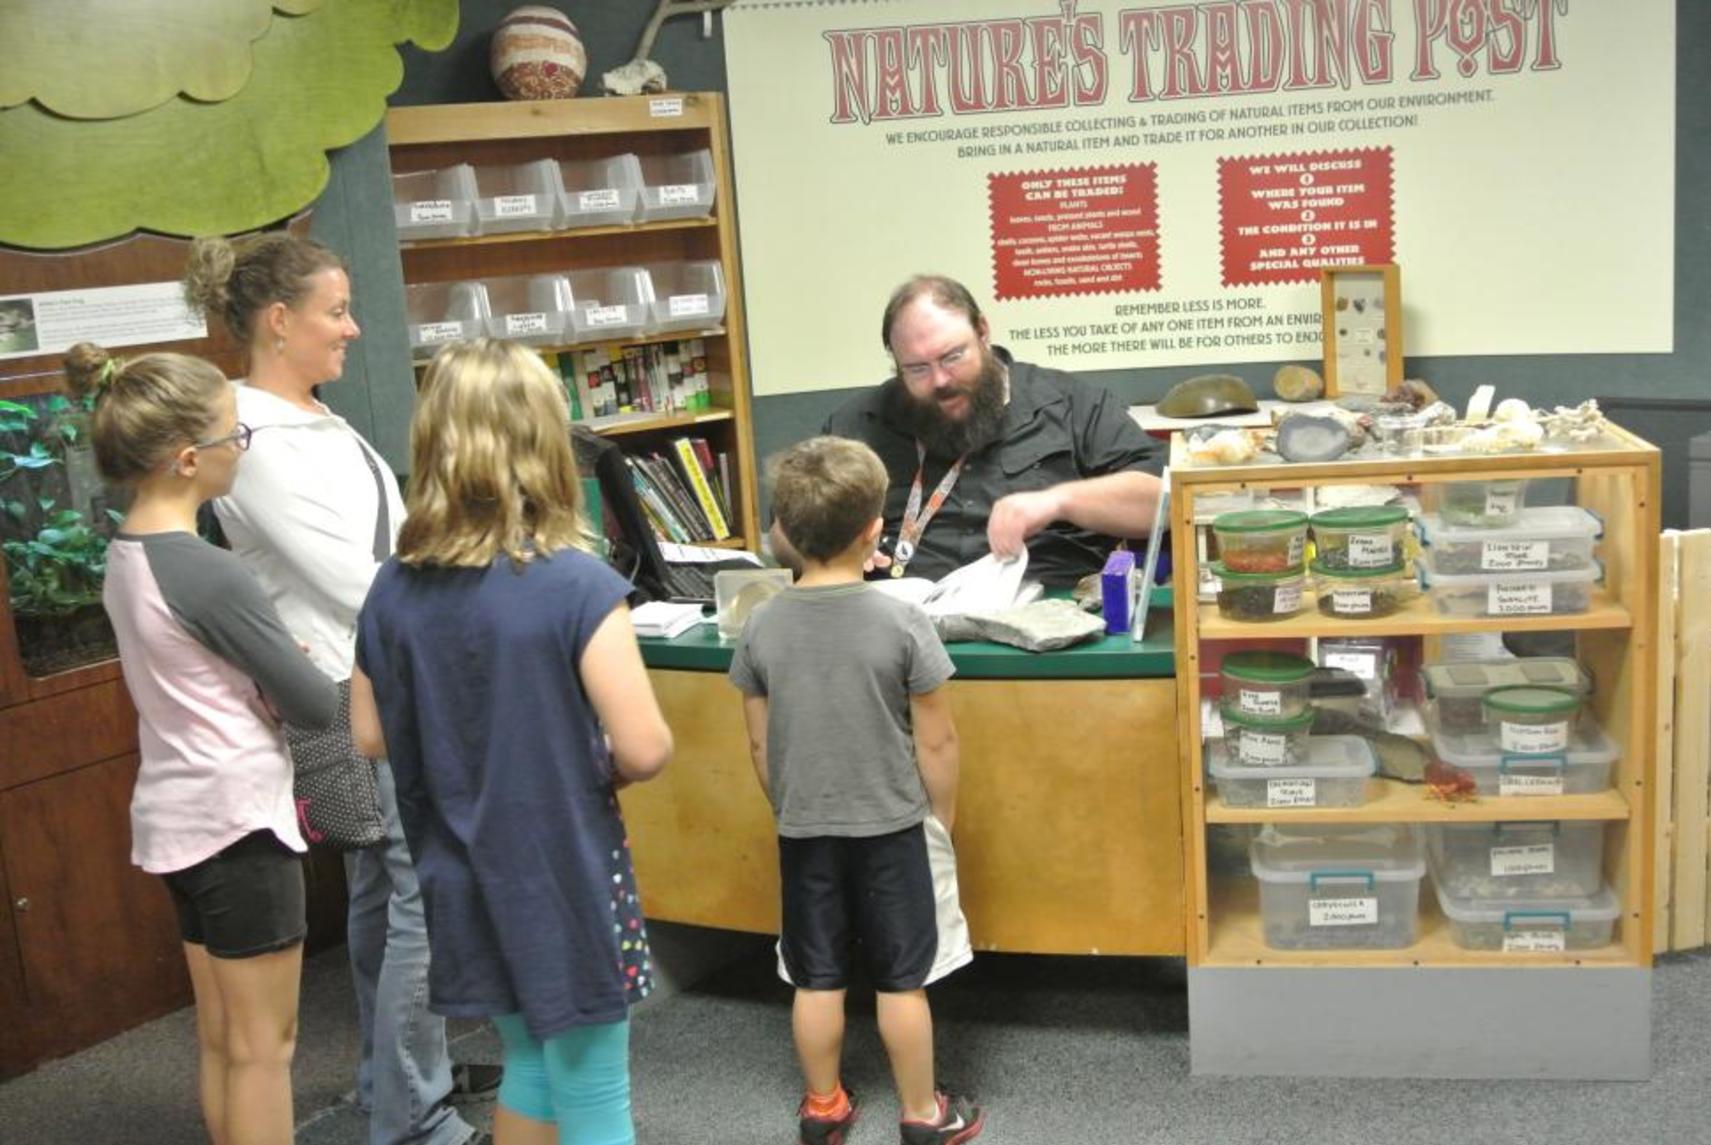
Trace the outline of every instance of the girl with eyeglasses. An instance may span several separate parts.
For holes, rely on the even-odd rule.
[[[100,475],[131,493],[130,507],[108,547],[103,601],[116,633],[122,672],[139,718],[140,765],[131,803],[133,863],[162,877],[175,904],[196,1005],[201,1108],[212,1140],[288,1144],[293,1136],[290,1064],[294,1053],[306,896],[299,854],[306,850],[292,799],[292,769],[280,720],[325,727],[337,714],[337,689],[310,663],[255,579],[236,558],[196,535],[197,508],[231,488],[251,431],[238,420],[233,390],[217,367],[192,356],[153,352],[125,362],[85,342],[73,348],[65,365],[70,390],[93,403],[91,438]]]

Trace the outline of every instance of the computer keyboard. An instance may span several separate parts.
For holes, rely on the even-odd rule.
[[[679,564],[667,563],[665,581],[669,597],[674,600],[709,602],[715,601],[714,572],[707,566],[696,564]]]

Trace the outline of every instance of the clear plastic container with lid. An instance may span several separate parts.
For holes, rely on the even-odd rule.
[[[1497,528],[1452,525],[1433,513],[1421,518],[1421,541],[1430,548],[1434,566],[1440,573],[1463,574],[1578,570],[1592,567],[1595,541],[1602,535],[1602,521],[1589,510],[1573,506],[1527,508],[1513,525]]]
[[[1512,953],[1554,953],[1593,949],[1609,945],[1621,907],[1612,888],[1603,887],[1593,896],[1550,899],[1485,899],[1449,894],[1441,884],[1435,888],[1440,909],[1449,923],[1452,939],[1460,949]]]
[[[1320,560],[1312,564],[1318,611],[1326,615],[1358,619],[1377,618],[1392,615],[1415,593],[1417,586],[1415,575],[1405,570],[1338,568],[1327,567]]]
[[[1313,712],[1309,710],[1289,719],[1271,719],[1244,715],[1226,706],[1221,711],[1230,758],[1243,767],[1300,767],[1308,762]]]
[[[641,175],[635,154],[622,154],[605,158],[560,160],[558,164],[560,182],[559,225],[565,229],[628,224],[634,220],[638,209]]]
[[[1309,688],[1315,664],[1307,658],[1283,652],[1264,650],[1243,650],[1230,653],[1223,658],[1221,666],[1222,703],[1237,714],[1265,719],[1288,719],[1297,717],[1308,710]]]
[[[1217,599],[1220,615],[1226,619],[1261,622],[1282,619],[1296,614],[1303,610],[1306,575],[1303,569],[1278,573],[1243,573],[1229,569],[1220,562],[1214,562],[1211,569],[1219,584]]]
[[[1318,563],[1328,570],[1399,570],[1405,565],[1409,515],[1406,507],[1395,505],[1339,508],[1316,513],[1310,519]]]
[[[1250,846],[1250,866],[1259,883],[1265,943],[1276,949],[1392,949],[1412,946],[1416,937],[1419,886],[1426,869],[1418,830],[1405,824],[1267,824]]]
[[[1620,754],[1614,742],[1597,727],[1583,725],[1573,736],[1564,752],[1541,755],[1504,752],[1495,737],[1482,729],[1473,733],[1433,730],[1433,750],[1445,762],[1466,771],[1474,780],[1477,795],[1500,797],[1548,796],[1593,793],[1609,789],[1611,769]]]
[[[1365,803],[1367,782],[1377,767],[1372,745],[1360,736],[1311,736],[1306,760],[1296,767],[1246,766],[1232,759],[1226,744],[1210,740],[1207,752],[1207,767],[1221,799],[1229,807],[1253,808],[1328,807],[1355,807]]]
[[[1428,827],[1429,853],[1434,879],[1450,895],[1485,899],[1556,898],[1594,895],[1601,888],[1605,823],[1597,821],[1545,821],[1435,824]]]
[[[1307,518],[1304,513],[1288,510],[1239,510],[1220,514],[1214,519],[1212,527],[1217,543],[1220,563],[1231,572],[1275,574],[1302,568],[1305,556]]]
[[[1573,659],[1565,657],[1528,657],[1476,661],[1426,664],[1420,672],[1428,703],[1428,716],[1435,729],[1448,733],[1483,733],[1487,725],[1482,700],[1486,693],[1500,687],[1531,685],[1572,692],[1585,698],[1591,691],[1591,681],[1584,669]]]
[[[1504,528],[1516,523],[1525,505],[1526,479],[1435,483],[1423,487],[1428,508],[1437,513],[1446,524],[1482,528]]]
[[[1583,700],[1576,692],[1529,686],[1496,688],[1485,695],[1482,702],[1487,723],[1503,752],[1520,755],[1559,754],[1566,751],[1577,723]]]
[[[1430,549],[1421,563],[1422,583],[1441,614],[1455,616],[1509,616],[1578,614],[1590,610],[1593,586],[1602,576],[1602,568],[1595,559],[1591,568],[1558,572],[1452,574],[1437,570]]]

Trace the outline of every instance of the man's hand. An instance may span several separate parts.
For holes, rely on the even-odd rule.
[[[996,502],[988,521],[988,541],[991,551],[1001,558],[1010,558],[1021,554],[1027,539],[1063,515],[1060,497],[1054,489],[1007,494]]]
[[[885,553],[876,550],[868,556],[864,562],[863,573],[889,568],[893,562],[891,557]]]

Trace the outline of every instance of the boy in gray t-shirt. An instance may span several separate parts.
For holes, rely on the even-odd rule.
[[[841,1145],[856,1116],[856,1103],[840,1082],[845,990],[850,976],[852,943],[859,939],[877,995],[879,1026],[899,1089],[903,1145],[955,1145],[975,1139],[985,1123],[979,1106],[935,1089],[932,1020],[924,986],[970,961],[971,953],[957,898],[950,838],[958,774],[958,743],[944,684],[955,670],[924,611],[863,583],[863,569],[878,539],[888,475],[878,457],[861,442],[821,436],[792,448],[777,463],[773,503],[779,529],[803,561],[799,581],[753,613],[735,650],[729,676],[742,693],[751,754],[778,823],[782,895],[781,972],[796,988],[793,1026],[808,1089],[797,1115],[804,1145]]]

